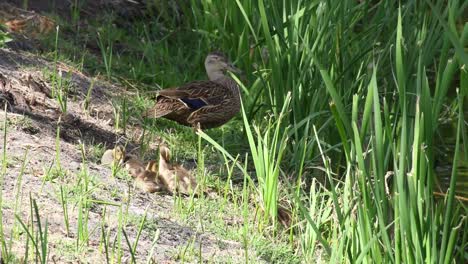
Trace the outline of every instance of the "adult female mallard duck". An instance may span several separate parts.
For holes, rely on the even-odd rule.
[[[240,93],[238,84],[233,79],[226,75],[227,70],[238,73],[241,72],[231,64],[223,53],[219,52],[212,52],[205,58],[205,67],[209,80],[200,81],[196,81],[174,88],[163,89],[158,93],[155,106],[148,110],[145,115],[147,117],[158,118],[163,117],[177,122],[183,125],[204,129],[218,127],[226,123],[238,113],[240,109]]]

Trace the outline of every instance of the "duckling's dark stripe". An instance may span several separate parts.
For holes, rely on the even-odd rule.
[[[192,109],[198,109],[207,105],[206,102],[200,99],[193,99],[185,98],[181,98],[182,101],[188,106]]]

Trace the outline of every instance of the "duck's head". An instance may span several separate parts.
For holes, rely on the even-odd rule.
[[[205,60],[205,66],[208,76],[210,80],[214,80],[220,77],[224,76],[227,71],[230,71],[234,73],[241,73],[241,71],[232,64],[224,53],[217,51],[208,54]]]

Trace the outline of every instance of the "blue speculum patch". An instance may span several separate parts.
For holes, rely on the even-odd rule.
[[[194,109],[198,109],[207,105],[203,100],[196,98],[197,99],[181,98],[181,100],[191,108]]]

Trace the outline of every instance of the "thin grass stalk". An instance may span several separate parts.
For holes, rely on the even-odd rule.
[[[54,71],[52,77],[52,83],[55,85],[52,85],[52,96],[56,97],[57,95],[56,86],[57,82],[58,64],[58,46],[59,26],[56,27],[55,42],[54,61]]]
[[[93,91],[95,83],[97,79],[98,77],[99,79],[99,73],[98,75],[91,79],[90,85],[87,90],[86,96],[83,105],[83,110],[87,112],[88,112],[91,100],[92,91]]]
[[[55,142],[55,169],[57,174],[61,174],[62,170],[60,155],[61,148],[60,147],[60,133],[61,127],[60,129],[61,123],[61,117],[59,117],[59,119],[57,123],[56,135]]]
[[[100,240],[101,251],[102,253],[102,247],[104,247],[104,251],[105,255],[106,263],[110,263],[109,254],[109,239],[107,239],[106,228],[105,219],[107,211],[107,207],[104,207],[102,210],[102,215],[101,222],[100,227],[101,225],[101,242]]]
[[[97,35],[98,44],[100,49],[106,72],[107,78],[110,79],[112,74],[111,70],[112,64],[113,50],[113,46],[111,41],[109,40],[111,39],[107,39],[107,45],[105,45],[101,36],[101,34],[98,30]]]
[[[48,253],[48,222],[46,218],[45,225],[44,230],[43,230],[39,213],[39,210],[36,202],[34,199],[32,200],[33,204],[34,210],[36,217],[38,227],[38,231],[39,237],[41,244],[41,263],[47,263]]]
[[[154,254],[154,251],[157,245],[157,242],[159,238],[160,233],[160,229],[158,229],[155,231],[154,238],[152,244],[152,246],[148,255],[147,258],[146,264],[154,263],[152,258]]]
[[[449,230],[450,226],[453,222],[454,199],[455,193],[455,186],[457,181],[458,171],[457,173],[459,159],[461,131],[464,124],[462,123],[463,119],[462,116],[464,115],[463,110],[463,96],[458,95],[459,118],[457,124],[457,132],[454,153],[451,178],[446,203],[446,209],[444,215],[444,221],[442,233],[441,246],[439,254],[439,263],[449,263],[444,261],[445,259],[450,260],[450,258],[446,255],[451,255],[452,251],[447,253],[447,244],[449,243],[450,235]]]
[[[316,235],[318,240],[324,248],[328,256],[332,256],[332,251],[330,246],[329,244],[322,235],[318,227],[314,221],[312,219],[309,214],[309,213],[302,203],[299,196],[295,196],[295,202],[296,202],[302,215],[307,221],[308,225],[312,228]]]
[[[26,233],[29,239],[31,239],[31,241],[35,250],[36,256],[36,263],[38,262],[37,260],[37,256],[40,256],[40,252],[34,236],[31,233],[31,232],[24,222],[21,219],[19,215],[15,215],[16,218],[18,222],[19,222],[23,229]],[[26,255],[27,257],[27,254]]]
[[[68,211],[68,192],[66,187],[62,186],[60,186],[60,201],[62,205],[62,207],[66,231],[67,236],[71,235],[70,234],[69,214]],[[65,187],[65,191],[64,189]]]
[[[22,183],[25,170],[26,166],[27,165],[29,161],[27,158],[29,151],[29,147],[27,147],[25,152],[22,160],[23,160],[21,167],[20,172],[16,181],[15,186],[16,191],[15,192],[15,201],[14,208],[13,210],[15,215],[19,214],[19,210],[21,203],[22,199],[22,189],[23,185]],[[8,247],[8,252],[11,252],[13,243],[18,232],[17,224],[16,220],[15,220],[12,227],[11,227],[9,244]],[[10,255],[8,255],[4,258],[8,259]]]
[[[135,237],[135,242],[134,242],[132,247],[133,247],[132,251],[135,252],[136,252],[138,245],[139,240],[144,227],[145,222],[146,224],[147,213],[149,206],[145,209],[144,217],[143,215],[143,217],[139,225],[139,226],[136,238]]]
[[[122,228],[121,231],[123,234],[127,244],[128,248],[130,252],[131,258],[131,262],[134,263],[138,263],[136,262],[135,251],[134,253],[133,248],[131,242],[130,242],[128,237],[125,231],[125,228]]]
[[[314,133],[315,137],[320,153],[322,157],[323,164],[325,168],[328,179],[328,183],[330,184],[330,187],[332,195],[332,199],[335,207],[335,211],[337,214],[338,221],[341,227],[343,227],[344,221],[343,214],[342,214],[338,200],[338,195],[336,191],[334,180],[333,180],[331,175],[332,173],[330,167],[330,162],[329,158],[325,156],[321,146],[315,126],[313,126]]]
[[[249,192],[247,179],[250,177],[248,175],[244,173],[243,185],[242,194],[242,201],[243,206],[242,209],[244,221],[243,222],[243,243],[245,259],[245,263],[247,264],[249,261],[249,238],[249,218],[248,220],[249,212]],[[247,166],[247,162],[245,164],[245,168],[244,172],[246,172]],[[248,156],[246,156],[245,160],[248,161]]]
[[[397,86],[399,93],[399,104],[401,109],[401,123],[399,153],[398,165],[395,166],[396,170],[396,189],[398,194],[395,198],[396,205],[395,210],[395,217],[399,217],[396,223],[398,227],[394,230],[399,233],[394,235],[399,238],[398,243],[407,243],[407,235],[411,234],[408,229],[410,224],[409,221],[407,209],[407,200],[404,181],[406,177],[406,161],[407,133],[408,133],[407,122],[406,80],[403,67],[402,40],[402,24],[401,9],[399,9],[396,42],[396,70]],[[406,247],[402,247],[397,249],[402,251],[400,252],[403,262],[409,262],[408,255],[411,254],[412,250],[408,251]],[[412,249],[413,244],[407,245]]]
[[[8,124],[7,122],[8,118],[7,113],[7,105],[6,103],[4,107],[3,138],[3,142],[2,163],[2,167],[0,177],[0,206],[4,207],[3,206],[3,192],[4,180],[6,175],[7,167],[7,156],[6,152],[7,148],[7,128]],[[6,240],[3,223],[3,210],[0,210],[0,238],[1,246],[2,252],[1,250],[2,256],[8,257],[9,255],[8,248],[6,244]]]

